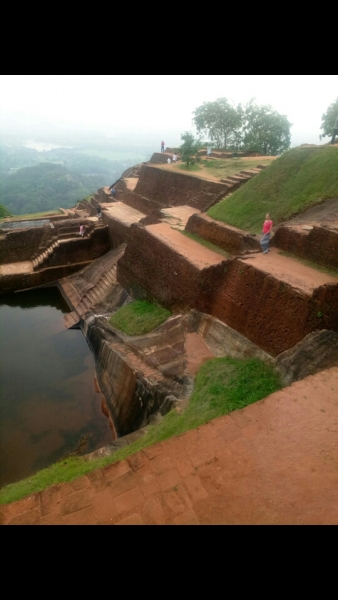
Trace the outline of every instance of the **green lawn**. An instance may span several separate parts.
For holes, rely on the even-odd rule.
[[[326,199],[338,197],[338,148],[329,145],[321,147],[299,147],[284,153],[269,166],[242,187],[210,209],[207,214],[215,219],[254,233],[259,233],[267,211],[276,225]]]
[[[158,305],[145,301],[135,301],[121,308],[111,317],[109,322],[115,327],[129,335],[142,335],[150,332],[153,330],[166,320],[171,314],[169,311]]]
[[[246,170],[256,168],[258,164],[263,165],[269,165],[276,159],[273,157],[255,157],[254,159],[242,158],[219,159],[209,160],[203,160],[203,170],[221,179],[224,179],[228,176],[238,174],[242,170]]]

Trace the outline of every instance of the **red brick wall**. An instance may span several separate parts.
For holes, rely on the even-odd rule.
[[[271,244],[283,250],[305,259],[310,260],[331,268],[338,269],[338,232],[333,231],[325,228],[314,226],[311,231],[301,230],[297,228],[289,227],[280,227],[276,232]]]
[[[54,249],[53,253],[49,255],[41,265],[42,268],[59,266],[59,265],[91,261],[101,256],[110,250],[109,233],[107,228],[100,229],[96,229],[92,232],[91,236],[68,241],[59,245]]]
[[[116,249],[121,244],[126,242],[129,231],[129,226],[124,223],[122,223],[116,219],[114,219],[112,215],[103,211],[103,221],[108,227],[110,243],[110,247]]]
[[[250,250],[260,250],[260,245],[258,240],[238,229],[214,220],[204,214],[195,214],[190,217],[185,228],[189,232],[194,233],[218,246],[231,254],[242,254]]]
[[[181,173],[144,165],[141,170],[140,177],[135,192],[159,203],[165,206],[189,205],[203,211],[207,209],[211,203],[222,197],[228,189],[228,185],[202,179]]]
[[[317,289],[312,296],[301,292],[265,273],[236,259],[226,260],[217,265],[201,270],[197,269],[192,263],[152,236],[146,229],[132,224],[124,256],[117,262],[117,280],[133,297],[145,297],[159,302],[166,307],[178,311],[193,308],[216,317],[246,337],[265,351],[275,356],[294,345],[310,332],[319,329],[330,329],[338,331],[338,284],[328,284]]]
[[[156,210],[163,208],[163,204],[145,197],[139,194],[127,189],[126,188],[123,192],[118,194],[118,200],[147,215]]]
[[[52,229],[50,228],[41,227],[29,229],[15,230],[8,232],[3,239],[0,239],[0,264],[5,264],[31,260],[32,255],[36,252],[43,237],[52,239]],[[1,230],[0,232],[0,237],[2,237]]]
[[[214,290],[210,313],[236,330],[263,349],[275,356],[294,345],[310,332],[317,329],[331,329],[338,330],[338,285],[327,285],[317,289],[312,296],[301,292],[267,274],[241,262],[236,260],[229,264],[229,268],[222,282],[220,279]]]
[[[117,263],[117,281],[135,297],[145,297],[158,300],[164,307],[180,310],[196,307],[196,303],[203,304],[205,300],[203,293],[204,277],[202,272],[190,262],[150,234],[143,226],[131,225],[127,245],[124,255]],[[209,294],[208,287],[206,283],[207,295]]]

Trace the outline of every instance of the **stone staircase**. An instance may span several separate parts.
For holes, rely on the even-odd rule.
[[[45,248],[39,250],[33,258],[32,262],[34,271],[41,269],[43,264],[50,255],[54,253],[55,250],[63,244],[76,240],[85,242],[89,238],[92,236],[94,230],[105,226],[102,223],[96,222],[90,224],[90,230],[87,223],[86,237],[82,238],[78,235],[79,228],[78,224],[60,230],[55,233],[53,241]]]
[[[238,189],[242,185],[251,179],[256,175],[261,172],[261,170],[266,167],[262,165],[259,165],[255,168],[240,171],[239,173],[231,176],[230,175],[220,181],[228,185],[228,192],[224,195],[226,196]]]
[[[88,312],[93,310],[93,306],[100,303],[105,297],[112,286],[117,284],[116,275],[116,264],[114,264],[93,286],[82,295],[81,295],[70,282],[65,282],[62,286],[64,291],[74,310],[63,317],[67,328],[73,327],[79,323],[80,319],[84,317]]]

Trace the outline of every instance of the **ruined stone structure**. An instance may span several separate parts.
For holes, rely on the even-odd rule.
[[[338,278],[301,266],[291,258],[284,258],[281,266],[278,248],[334,269],[338,267],[338,235],[334,227],[315,226],[306,228],[284,225],[277,230],[269,256],[262,259],[257,236],[211,219],[206,213],[207,208],[260,172],[258,167],[221,182],[212,181],[145,163],[130,169],[114,184],[116,196],[112,197],[108,188],[100,189],[89,201],[83,201],[60,217],[51,217],[51,224],[45,227],[0,231],[0,293],[51,283],[58,284],[73,311],[65,317],[66,327],[81,327],[94,354],[99,385],[106,399],[106,406],[118,436],[125,435],[147,423],[152,414],[166,411],[189,397],[196,366],[191,359],[191,348],[199,347],[205,360],[213,356],[259,356],[265,361],[279,364],[285,380],[296,380],[303,371],[295,365],[295,356],[310,356],[305,374],[310,374],[331,363],[327,356],[317,363],[311,361],[324,339],[315,337],[308,352],[302,346],[303,337],[326,331],[325,341],[338,333]],[[150,335],[133,338],[119,333],[110,326],[106,317],[134,298],[146,298],[161,304],[177,314]],[[215,245],[212,251],[181,234],[183,230]],[[78,234],[80,221],[86,225],[86,236],[82,239]],[[97,204],[102,206],[102,219],[97,218]],[[217,247],[228,252],[226,256],[217,252]]]

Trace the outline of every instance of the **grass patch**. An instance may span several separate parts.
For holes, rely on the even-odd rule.
[[[280,223],[326,199],[338,197],[338,148],[329,145],[321,147],[298,147],[286,152],[280,157],[272,162],[269,167],[261,172],[242,187],[213,207],[208,211],[208,215],[215,219],[251,232],[260,233],[266,212],[269,212],[275,224]]]
[[[168,310],[156,304],[153,304],[147,301],[135,301],[118,310],[110,319],[110,324],[129,335],[142,335],[150,332],[153,330],[166,320],[171,314]]]
[[[338,270],[329,268],[309,260],[301,258],[291,253],[284,251],[278,251],[278,254],[291,258],[307,266],[334,277],[338,277]]]
[[[227,258],[232,258],[232,255],[214,244],[202,238],[196,234],[191,233],[184,230],[178,229],[180,228],[173,227],[173,229],[175,229],[187,237],[214,251],[223,256]]]
[[[224,179],[228,176],[238,174],[242,170],[246,170],[256,168],[257,164],[265,165],[269,165],[276,159],[273,157],[255,157],[255,160],[249,160],[246,158],[237,158],[223,159],[207,160],[203,161],[205,171],[214,176]]]
[[[191,164],[188,166],[187,167],[184,163],[177,166],[181,170],[190,172],[195,171],[200,171],[202,170],[201,166],[196,163],[192,164]]]
[[[246,406],[264,398],[282,387],[278,376],[274,369],[258,359],[250,359],[240,360],[227,358],[216,358],[206,362],[200,369],[195,379],[195,388],[186,411],[180,414],[175,410],[168,413],[157,425],[149,426],[147,433],[141,438],[130,445],[119,450],[111,456],[89,462],[80,457],[69,458],[53,465],[22,481],[6,486],[0,490],[0,504],[12,502],[57,483],[70,481],[95,469],[125,458],[150,445],[199,426],[215,418]]]

